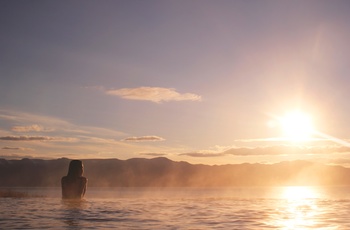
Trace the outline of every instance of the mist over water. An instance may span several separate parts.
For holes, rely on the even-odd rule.
[[[42,228],[61,229],[71,228],[76,229],[85,229],[89,228],[96,229],[348,229],[350,225],[348,218],[348,210],[350,210],[350,187],[253,187],[249,188],[231,188],[227,189],[215,188],[107,188],[89,188],[85,199],[81,201],[66,201],[61,199],[59,188],[14,189],[28,193],[29,197],[19,198],[0,198],[0,207],[3,211],[0,215],[0,223],[1,229],[38,229]],[[45,197],[37,197],[41,194]]]

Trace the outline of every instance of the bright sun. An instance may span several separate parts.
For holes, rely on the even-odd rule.
[[[290,200],[299,200],[312,198],[316,198],[320,196],[320,195],[315,189],[311,187],[301,186],[287,186],[289,187],[285,187],[284,190],[282,197],[287,199]]]
[[[287,138],[292,141],[306,141],[310,138],[314,131],[313,125],[311,117],[307,114],[300,111],[294,111],[287,114],[279,120],[283,130]]]

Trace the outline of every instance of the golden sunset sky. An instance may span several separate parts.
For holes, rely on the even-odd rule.
[[[321,0],[243,0],[143,1],[129,0],[121,1],[93,0],[58,1],[48,0],[24,1],[0,0],[0,158],[12,159],[31,158],[54,159],[63,157],[84,159],[91,158],[111,158],[126,159],[138,157],[147,158],[162,156],[172,160],[206,164],[269,163],[300,159],[347,166],[350,161],[350,89],[349,63],[350,57],[350,1],[344,0],[325,1]]]

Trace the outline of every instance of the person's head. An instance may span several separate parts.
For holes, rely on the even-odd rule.
[[[77,177],[78,177],[82,176],[84,171],[84,167],[82,161],[78,160],[72,160],[69,165],[68,176]]]

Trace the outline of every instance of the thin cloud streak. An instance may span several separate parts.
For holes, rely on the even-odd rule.
[[[43,127],[39,125],[35,124],[28,126],[15,126],[11,128],[12,131],[17,132],[50,132],[54,130],[52,129],[46,129]]]
[[[41,127],[43,132],[62,132],[70,134],[74,136],[78,134],[91,135],[110,136],[121,136],[126,135],[126,133],[110,129],[103,128],[91,126],[79,126],[61,119],[53,117],[26,113],[10,110],[6,110],[0,109],[0,120],[5,120],[5,121],[17,124],[19,123],[24,125],[17,125],[12,127],[11,131],[16,132],[34,131],[35,127],[38,131]],[[34,124],[36,125],[26,125],[29,124]]]
[[[140,155],[149,156],[156,157],[160,157],[167,156],[167,154],[163,153],[140,153]]]
[[[261,138],[243,139],[238,139],[233,141],[238,142],[242,142],[246,143],[253,142],[290,142],[291,140],[291,138],[285,137],[273,137],[271,138]],[[321,138],[311,137],[307,139],[308,140],[303,142],[308,142],[325,141],[333,141],[329,138]]]
[[[11,110],[0,110],[0,121],[4,121],[8,123],[10,127],[8,130],[0,130],[0,142],[5,146],[11,146],[13,142],[26,144],[22,147],[35,149],[35,157],[47,157],[51,158],[62,157],[76,157],[97,158],[116,157],[124,159],[132,157],[136,157],[138,152],[163,152],[162,148],[151,145],[145,145],[145,144],[164,140],[164,138],[153,136],[147,136],[139,138],[135,138],[130,141],[121,141],[120,136],[127,137],[127,133],[111,129],[93,126],[82,126],[71,123],[64,120],[48,116],[44,116]],[[48,135],[17,135],[18,131],[23,131],[37,132],[35,131],[29,131],[34,129],[33,124],[36,124],[46,130],[48,126],[54,130]],[[0,149],[4,155],[9,155],[4,152],[10,152],[10,149]],[[24,152],[22,155],[28,154]],[[13,127],[16,127],[13,131]]]
[[[198,157],[221,157],[227,154],[225,153],[208,153],[196,152],[192,152],[190,153],[183,153],[178,155],[183,156]]]
[[[346,153],[350,153],[350,147],[344,146],[302,146],[290,145],[292,146],[284,145],[278,146],[271,146],[250,148],[246,147],[236,148],[231,148],[225,151],[221,152],[208,152],[202,151],[185,153],[179,154],[180,156],[201,157],[220,157],[229,155],[240,156],[274,156],[297,155],[304,155],[308,154],[317,155],[329,154]]]
[[[165,139],[161,137],[155,136],[141,136],[139,137],[129,137],[122,140],[122,141],[133,142],[138,142],[155,141],[164,141]]]
[[[35,149],[28,148],[16,147],[12,147],[6,146],[1,149],[3,150],[10,150],[25,151],[31,151]]]
[[[53,141],[66,142],[70,142],[78,140],[75,138],[56,137],[42,136],[2,136],[1,138],[0,136],[0,140],[7,141]]]
[[[111,95],[118,96],[124,99],[149,101],[157,103],[173,101],[201,101],[201,96],[191,93],[184,93],[182,94],[178,92],[173,88],[150,87],[140,87],[138,88],[125,88],[113,90],[107,90],[105,94]]]
[[[30,122],[32,124],[38,124],[43,125],[46,127],[54,126],[55,127],[65,127],[70,125],[69,123],[61,119],[53,117],[37,115],[33,114],[9,110],[0,109],[0,119],[15,122],[15,123],[26,124]]]

